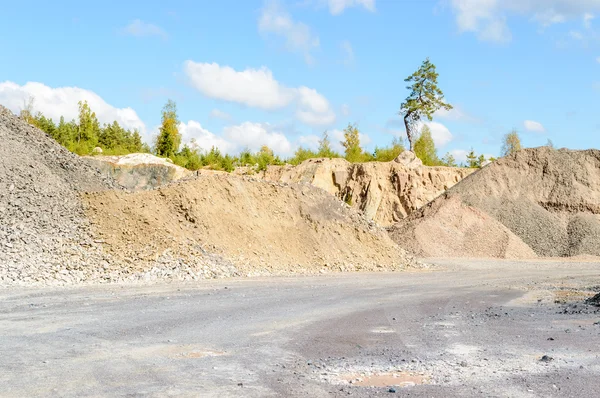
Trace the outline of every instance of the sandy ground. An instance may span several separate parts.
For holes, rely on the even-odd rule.
[[[600,289],[600,262],[453,260],[434,259],[441,266],[437,271],[343,274],[282,278],[235,279],[142,287],[104,286],[65,289],[4,289],[0,293],[0,395],[4,397],[43,396],[79,397],[114,396],[145,397],[185,396],[194,397],[399,396],[422,397],[571,397],[596,396],[600,388],[600,315],[599,308],[583,305],[582,300]]]

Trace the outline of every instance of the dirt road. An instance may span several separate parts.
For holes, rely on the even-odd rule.
[[[580,304],[582,299],[600,287],[600,263],[585,263],[436,260],[448,269],[428,272],[338,274],[313,277],[226,280],[144,287],[118,286],[68,289],[8,289],[0,292],[0,397],[46,396],[217,397],[323,396],[498,397],[580,397],[597,395],[600,387],[600,313],[597,308]]]

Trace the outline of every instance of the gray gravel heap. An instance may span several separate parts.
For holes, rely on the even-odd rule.
[[[15,282],[31,282],[47,280],[75,280],[84,278],[90,263],[103,259],[93,257],[94,246],[78,195],[79,190],[91,190],[118,189],[116,184],[63,147],[43,132],[27,124],[0,105],[0,284]]]
[[[401,245],[410,245],[413,251],[423,255],[462,257],[466,251],[476,252],[478,256],[523,258],[527,253],[514,247],[527,247],[534,256],[547,257],[600,256],[600,150],[593,149],[583,150],[555,149],[546,147],[524,149],[500,159],[470,175],[431,202],[390,229],[393,238]],[[503,248],[501,252],[496,250],[499,246]]]
[[[137,270],[133,264],[121,264],[103,252],[101,242],[95,240],[78,193],[111,189],[121,189],[119,185],[78,156],[70,152],[42,131],[29,125],[0,104],[0,285],[60,285],[86,282],[151,281],[170,279],[184,280],[211,277],[228,276],[235,273],[234,269],[216,259],[207,259],[193,270],[166,255],[158,256],[156,266],[150,269]]]

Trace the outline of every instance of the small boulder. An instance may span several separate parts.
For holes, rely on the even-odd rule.
[[[92,150],[92,154],[95,155],[103,154],[101,153],[103,152],[102,148],[98,147],[96,147]]]
[[[405,150],[394,159],[394,162],[399,163],[406,167],[408,169],[416,169],[422,167],[423,165],[422,161],[416,156],[414,152]]]
[[[595,306],[600,307],[600,293],[599,293],[594,296],[586,300],[587,304],[589,304]]]

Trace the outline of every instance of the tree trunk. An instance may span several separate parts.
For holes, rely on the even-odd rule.
[[[409,142],[409,150],[412,151],[413,151],[413,140],[412,133],[410,127],[409,121],[408,120],[409,116],[408,114],[404,117],[404,121],[406,132],[407,138]]]

